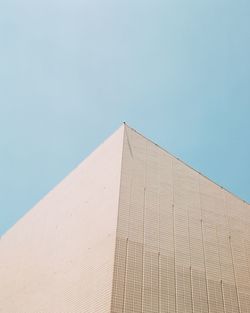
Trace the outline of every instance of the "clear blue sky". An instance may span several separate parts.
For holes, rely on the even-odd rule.
[[[0,235],[14,223],[124,121],[218,183],[249,202],[250,198],[250,58],[250,0],[149,0],[2,0],[0,4]]]

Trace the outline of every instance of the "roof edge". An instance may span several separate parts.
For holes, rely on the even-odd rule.
[[[197,170],[190,165],[186,163],[186,162],[179,158],[175,155],[159,145],[149,138],[148,138],[129,125],[125,122],[123,122],[124,126],[127,127],[145,139],[149,141],[156,146],[165,152],[191,169],[219,187],[229,193],[233,196],[240,200],[248,205],[250,205],[250,203],[247,201],[226,188],[217,183],[201,172]]]

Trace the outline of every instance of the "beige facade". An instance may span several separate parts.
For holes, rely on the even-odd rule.
[[[248,204],[209,180],[124,124],[116,133],[112,136],[0,239],[0,313],[186,313],[250,313],[250,209]]]
[[[116,226],[118,207],[123,138],[123,126],[103,144],[90,156],[1,238],[0,243],[0,313],[73,313],[77,312],[96,313],[105,313],[110,311],[116,232]]]

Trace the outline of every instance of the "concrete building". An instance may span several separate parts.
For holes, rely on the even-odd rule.
[[[17,223],[0,239],[0,313],[250,313],[250,209],[248,204],[214,183],[126,125],[122,125],[119,129]]]

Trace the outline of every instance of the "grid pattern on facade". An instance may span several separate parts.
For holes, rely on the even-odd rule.
[[[237,198],[184,164],[127,126],[125,132],[118,220],[111,313],[250,313],[250,214],[249,205]]]
[[[249,205],[218,186],[133,130],[126,125],[121,128],[41,201],[0,240],[0,313],[191,313],[250,313],[250,212]]]

